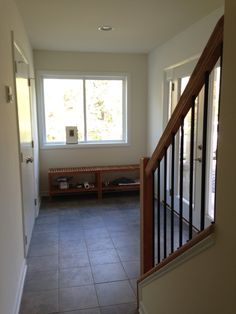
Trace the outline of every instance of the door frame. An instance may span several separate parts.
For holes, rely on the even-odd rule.
[[[24,258],[28,257],[27,256],[27,247],[29,246],[30,240],[28,238],[26,243],[26,232],[24,207],[23,188],[23,180],[22,169],[21,162],[22,164],[21,151],[21,145],[19,129],[18,110],[17,96],[16,77],[16,64],[15,66],[16,59],[15,50],[16,48],[22,58],[22,59],[29,67],[29,63],[22,50],[16,41],[14,37],[14,33],[15,32],[11,31],[11,40],[12,54],[13,70],[14,84],[13,82],[15,99],[16,111],[16,123],[17,127],[18,147],[19,166],[20,180],[20,185],[21,201],[22,223],[22,232],[23,244]],[[33,139],[33,128],[31,99],[30,86],[29,88],[29,92],[30,114],[30,118],[32,141]],[[35,174],[34,165],[32,168],[33,181],[34,187],[33,185],[34,197],[35,199]],[[34,202],[33,207],[34,205],[33,211],[34,209],[34,219],[36,216],[36,205]],[[28,78],[29,80],[29,76],[28,74]],[[34,154],[34,150],[33,148],[33,152]],[[27,244],[28,241],[28,246]]]
[[[181,92],[181,81],[182,77],[190,76],[192,71],[197,60],[194,60],[191,64],[187,64],[178,65],[176,69],[175,68],[167,69],[165,73],[164,80],[164,97],[163,124],[163,128],[165,127],[169,119],[170,108],[170,99],[178,100],[180,96]],[[215,71],[214,69],[210,76],[209,87],[209,96],[208,119],[207,152],[206,187],[207,192],[205,202],[208,207],[209,199],[208,194],[209,190],[210,170],[210,156],[209,151],[211,148],[211,131],[210,129],[212,118],[213,91],[213,87],[215,75]],[[194,155],[195,161],[199,156],[201,159],[201,154],[198,150],[199,144],[199,139],[202,143],[202,131],[199,132],[199,122],[197,122],[195,133],[195,140],[196,150],[194,151]],[[195,205],[193,211],[193,226],[198,230],[200,227],[200,218],[198,220],[198,216],[200,217],[200,211],[199,200],[196,201],[198,202],[194,201]],[[201,184],[201,170],[199,169],[195,172],[194,181],[194,195],[199,194],[199,187],[196,183],[197,179]],[[198,102],[197,119],[202,119],[202,108],[198,105],[203,101],[204,95],[204,88],[200,93],[198,97]],[[171,173],[169,170],[167,181],[167,201],[170,205],[170,177]],[[205,225],[207,226],[212,223],[212,218],[208,214],[209,210],[206,208],[205,217]],[[179,168],[176,161],[175,172],[176,170],[175,179],[175,186],[178,190],[178,184]],[[175,210],[177,214],[179,210],[178,201],[178,192],[176,189],[175,194]],[[179,144],[179,136],[176,136],[175,146],[176,156],[176,160],[177,158],[178,151],[177,147]],[[183,209],[183,217],[188,223],[188,210]],[[171,87],[171,82],[174,82],[175,88],[170,91]],[[183,200],[184,208],[187,203],[186,200]],[[215,67],[216,68],[220,66],[218,61]],[[171,148],[168,153],[171,157]],[[170,159],[168,158],[168,164]],[[200,120],[200,124],[202,123]]]

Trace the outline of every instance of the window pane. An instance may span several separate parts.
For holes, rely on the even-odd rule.
[[[122,99],[123,95],[122,91],[123,81],[121,80],[101,80],[88,79],[86,82],[86,112],[87,134],[87,141],[123,140],[123,103]]]
[[[46,133],[46,143],[61,142],[66,142],[66,135],[65,126],[77,126],[78,130],[78,140],[83,142],[84,138],[84,120],[83,97],[83,80],[79,79],[58,79],[44,78],[43,82],[44,94],[45,125]]]

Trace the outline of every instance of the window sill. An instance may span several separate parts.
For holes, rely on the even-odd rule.
[[[62,143],[52,144],[42,144],[40,147],[40,149],[45,150],[50,149],[48,150],[55,149],[82,149],[97,148],[124,147],[130,146],[131,145],[127,142],[114,142],[110,141],[112,142],[108,142],[94,143],[95,142],[87,143],[69,144]]]

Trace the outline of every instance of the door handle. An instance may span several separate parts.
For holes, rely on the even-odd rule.
[[[195,158],[194,161],[197,161],[201,163],[202,162],[202,158]]]
[[[26,163],[26,164],[31,163],[33,163],[33,157],[28,157],[25,159]]]

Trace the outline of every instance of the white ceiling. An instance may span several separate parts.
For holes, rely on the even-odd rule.
[[[225,0],[15,0],[23,17],[28,34],[33,48],[38,49],[74,51],[99,52],[124,52],[145,53],[150,51],[154,47],[164,42],[222,5]],[[104,32],[98,31],[98,27],[105,24],[114,26],[114,30],[110,32]]]

